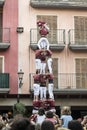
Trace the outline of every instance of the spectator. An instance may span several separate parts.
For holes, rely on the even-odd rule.
[[[48,111],[46,114],[46,120],[50,120],[54,125],[58,122],[57,121],[54,117],[54,115],[52,111]]]
[[[35,130],[41,130],[41,125],[40,124],[36,124],[35,126]]]
[[[50,121],[49,120],[45,120],[45,122],[44,120],[41,126],[41,130],[55,130],[54,124]]]
[[[14,120],[11,126],[11,129],[9,130],[35,130],[35,126],[31,124],[29,120],[26,118],[19,118],[21,119]]]
[[[83,128],[80,122],[76,120],[71,120],[73,121],[69,121],[68,126],[69,129],[72,130],[83,130]]]
[[[43,108],[39,108],[38,114],[36,119],[36,123],[41,125],[42,123],[45,119],[46,118],[45,114],[45,110]]]
[[[87,114],[85,117],[84,115],[82,122],[81,123],[84,129],[87,129]]]
[[[71,113],[70,107],[66,106],[62,108],[61,113],[61,119],[60,117],[61,122],[61,126],[65,128],[68,128],[68,122],[74,119],[72,118]]]

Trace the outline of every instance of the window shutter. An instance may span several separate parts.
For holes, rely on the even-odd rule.
[[[79,88],[87,88],[87,59],[76,59],[76,87]]]
[[[87,44],[87,17],[79,16],[75,16],[74,18],[74,22],[75,26],[74,24],[75,28],[75,42],[78,42],[78,44]]]
[[[57,58],[53,58],[53,69],[54,81],[54,86],[57,90],[58,86],[58,59]]]

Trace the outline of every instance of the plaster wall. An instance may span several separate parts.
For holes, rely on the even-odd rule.
[[[19,0],[19,26],[20,26],[24,27],[24,31],[23,33],[18,35],[19,49],[19,58],[20,56],[19,63],[19,68],[23,68],[22,69],[24,72],[24,83],[22,88],[22,92],[25,93],[29,93],[29,73],[34,73],[35,71],[35,60],[34,62],[35,56],[35,52],[32,50],[31,50],[29,46],[30,42],[30,30],[31,28],[35,28],[38,26],[36,25],[37,19],[37,15],[48,15],[57,16],[57,28],[60,29],[65,29],[66,33],[66,37],[65,35],[66,41],[66,45],[64,50],[60,52],[53,52],[52,58],[58,58],[58,72],[61,73],[74,73],[75,71],[75,58],[85,58],[87,57],[87,53],[84,52],[84,53],[79,52],[77,53],[70,51],[68,47],[68,33],[69,29],[74,29],[74,16],[87,16],[87,10],[83,10],[65,9],[36,9],[31,7],[29,3],[29,0],[26,0],[26,3],[25,0]]]
[[[3,18],[2,22],[3,24],[3,28],[9,28],[10,30],[9,36],[10,38],[10,45],[9,49],[8,49],[4,51],[0,51],[0,56],[3,56],[4,58],[4,73],[9,73],[9,80],[10,92],[8,93],[12,94],[16,94],[18,90],[18,77],[17,73],[18,69],[18,39],[16,30],[18,23],[18,4],[17,0],[5,0],[5,3],[3,9]]]

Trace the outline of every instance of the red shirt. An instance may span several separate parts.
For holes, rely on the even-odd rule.
[[[45,74],[40,74],[40,84],[45,86],[46,85],[47,77]]]
[[[40,75],[39,74],[35,74],[33,77],[34,79],[34,83],[39,83],[40,79],[39,80]]]

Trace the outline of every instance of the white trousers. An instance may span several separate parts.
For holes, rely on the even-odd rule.
[[[39,59],[35,59],[35,62],[36,70],[40,69],[38,70],[40,70],[41,66],[41,60]]]
[[[33,88],[34,92],[34,96],[39,96],[40,85],[36,83],[34,83]]]
[[[45,74],[46,67],[46,63],[43,63],[42,61],[41,65],[40,74]]]
[[[49,73],[52,73],[52,58],[49,58],[47,61],[47,62]]]
[[[54,84],[53,83],[49,83],[48,86],[48,88],[49,98],[54,99],[53,90]]]
[[[40,85],[40,97],[41,101],[42,99],[46,99],[46,87],[41,87]]]

